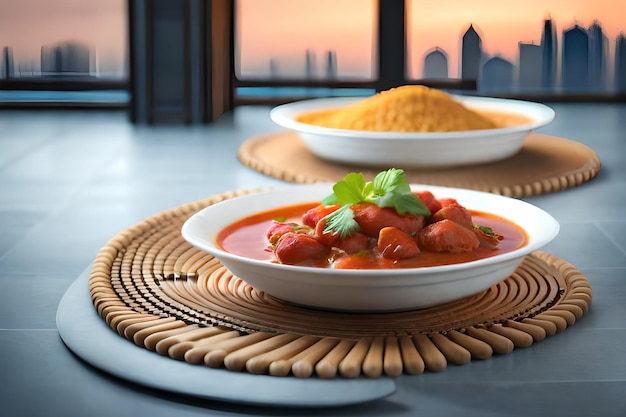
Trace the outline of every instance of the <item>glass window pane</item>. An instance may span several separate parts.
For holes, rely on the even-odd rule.
[[[236,51],[236,74],[239,79],[316,79],[371,80],[375,75],[374,62],[377,9],[376,0],[236,0],[236,31],[235,35]]]
[[[513,92],[517,91],[592,92],[613,91],[618,82],[615,71],[616,63],[615,49],[620,35],[626,28],[622,7],[612,0],[570,0],[528,0],[520,2],[507,2],[506,7],[498,0],[452,0],[441,2],[422,0],[407,0],[408,72],[410,78],[440,77],[463,78],[461,47],[464,35],[480,43],[478,82],[479,90]]]
[[[126,0],[108,0],[104,1],[84,0],[26,0],[12,1],[0,1],[0,46],[2,53],[0,61],[0,78],[77,78],[85,77],[101,79],[128,79],[127,47],[128,43],[127,6]]]

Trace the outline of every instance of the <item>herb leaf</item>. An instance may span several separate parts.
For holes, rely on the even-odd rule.
[[[346,204],[326,217],[326,223],[324,231],[333,231],[339,234],[339,237],[342,239],[351,235],[360,229],[360,227],[356,221],[354,214],[351,208],[351,204]]]
[[[403,193],[410,192],[410,187],[404,176],[404,171],[399,169],[392,168],[386,171],[383,171],[377,174],[373,181],[374,188],[379,195],[398,190]]]
[[[414,193],[403,193],[391,192],[375,199],[374,203],[380,207],[394,207],[399,214],[405,214],[405,213],[417,215],[430,215],[431,213],[421,200]]]
[[[491,236],[495,236],[495,233],[493,229],[487,226],[473,225],[487,235]]]
[[[404,170],[392,168],[376,175],[373,181],[366,181],[363,174],[353,172],[348,174],[333,186],[333,193],[323,200],[323,204],[330,205],[339,204],[343,206],[328,216],[325,230],[330,230],[338,232],[342,238],[350,235],[360,229],[349,206],[363,202],[372,203],[382,207],[390,207],[395,209],[399,214],[430,215],[431,213],[418,196],[411,191],[410,186],[404,175]]]
[[[323,203],[328,205],[335,204],[354,204],[363,201],[364,197],[363,193],[366,188],[366,182],[362,173],[349,173],[344,178],[344,179],[333,185],[333,193],[324,199]]]

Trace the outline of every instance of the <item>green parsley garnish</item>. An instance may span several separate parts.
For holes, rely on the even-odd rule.
[[[495,233],[493,229],[487,226],[482,226],[474,224],[474,227],[478,228],[480,230],[487,235],[491,236],[495,236]]]
[[[358,224],[350,207],[361,202],[373,203],[380,207],[392,207],[400,214],[427,215],[432,214],[416,194],[412,192],[402,169],[392,168],[377,174],[373,181],[366,181],[362,173],[349,173],[340,181],[333,185],[333,193],[326,197],[322,203],[326,205],[341,204],[341,208],[327,216],[325,231],[333,231],[338,233],[342,239],[359,230]]]
[[[326,223],[324,231],[333,231],[339,234],[340,238],[345,238],[361,228],[360,227],[354,218],[354,214],[351,208],[352,203],[344,205],[334,212],[327,216]]]

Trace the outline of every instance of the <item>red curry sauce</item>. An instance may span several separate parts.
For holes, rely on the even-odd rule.
[[[512,251],[526,244],[528,239],[527,235],[522,228],[510,221],[494,214],[477,211],[469,209],[473,219],[477,225],[490,227],[498,234],[504,237],[495,249],[483,247],[471,252],[459,253],[422,251],[416,258],[397,260],[378,258],[374,261],[366,257],[351,257],[350,268],[357,269],[411,268],[461,263],[491,257]],[[229,225],[219,233],[216,240],[217,246],[228,252],[253,259],[275,261],[274,254],[268,248],[266,233],[272,221],[278,219],[285,222],[292,222],[300,224],[303,214],[309,209],[319,205],[319,202],[310,202],[281,207],[257,213],[243,218]]]

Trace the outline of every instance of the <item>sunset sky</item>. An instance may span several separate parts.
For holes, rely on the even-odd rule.
[[[305,49],[314,50],[321,73],[324,53],[331,49],[337,52],[339,75],[369,77],[372,73],[373,48],[375,36],[376,3],[370,0],[240,0],[237,4],[239,52],[241,68],[244,74],[267,74],[271,57],[278,62],[281,73],[303,73]],[[437,45],[449,55],[450,77],[458,76],[458,52],[462,35],[471,23],[482,36],[483,48],[489,55],[497,54],[516,63],[519,41],[539,43],[544,19],[551,16],[558,34],[576,23],[587,28],[595,19],[601,24],[609,42],[609,53],[613,53],[616,35],[626,30],[626,2],[622,0],[530,0],[518,1],[496,0],[409,0],[407,4],[410,70],[411,76],[420,77],[423,54]],[[38,60],[40,47],[68,40],[81,40],[96,51],[99,69],[122,66],[127,42],[126,0],[26,0],[12,1],[0,1],[0,47],[12,46],[16,64]]]
[[[126,0],[0,0],[0,47],[8,46],[12,47],[16,66],[21,63],[36,60],[38,65],[41,46],[71,40],[82,41],[95,51],[101,64],[107,66],[122,66],[127,42]]]

